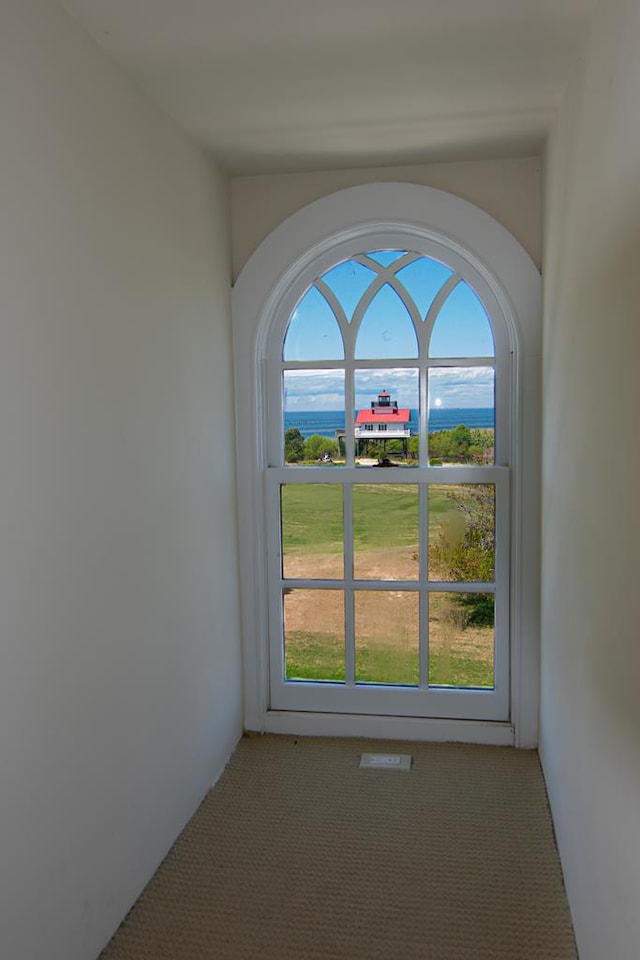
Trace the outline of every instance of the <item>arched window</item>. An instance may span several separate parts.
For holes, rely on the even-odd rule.
[[[379,222],[340,230],[300,253],[254,307],[253,337],[248,358],[238,337],[239,473],[247,469],[245,425],[254,436],[256,457],[251,498],[252,558],[244,567],[252,581],[253,630],[262,615],[261,642],[250,644],[258,669],[248,668],[248,682],[260,687],[262,719],[306,716],[360,718],[408,718],[499,725],[511,743],[514,716],[512,674],[521,653],[513,643],[520,619],[513,607],[523,592],[512,528],[520,529],[521,496],[514,487],[520,449],[518,384],[522,347],[511,304],[492,275],[471,251],[424,225]],[[243,424],[243,359],[252,365],[252,424]],[[243,308],[240,283],[235,295],[235,310]]]

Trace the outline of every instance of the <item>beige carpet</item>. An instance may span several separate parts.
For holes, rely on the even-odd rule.
[[[508,749],[450,744],[395,744],[356,740],[323,740],[269,736],[244,739],[219,782],[212,790],[101,957],[107,960],[392,960],[575,960],[574,940],[537,754]],[[378,750],[411,753],[415,759],[411,773],[359,770],[359,754]]]

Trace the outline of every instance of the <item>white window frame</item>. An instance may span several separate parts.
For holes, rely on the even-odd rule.
[[[453,739],[534,747],[537,741],[537,713],[539,678],[539,451],[540,318],[541,284],[537,268],[515,238],[483,211],[452,195],[418,185],[381,183],[347,189],[319,200],[293,215],[268,236],[243,269],[233,291],[239,517],[243,633],[245,728],[250,730],[315,734],[388,736],[421,739]],[[282,413],[270,410],[265,361],[276,337],[282,338],[282,325],[296,280],[310,271],[317,276],[337,261],[336,250],[387,248],[429,250],[429,246],[445,248],[447,264],[466,266],[473,272],[475,289],[509,339],[509,368],[496,373],[498,389],[509,391],[504,404],[496,397],[496,416],[508,416],[510,429],[496,432],[509,437],[508,450],[496,449],[496,466],[510,466],[511,486],[509,720],[503,722],[438,718],[398,717],[271,710],[269,700],[268,612],[268,567],[265,504],[265,482],[269,431],[282,433]]]
[[[509,468],[492,466],[412,468],[408,477],[404,468],[400,479],[394,470],[379,471],[360,467],[321,468],[288,466],[266,470],[268,575],[270,579],[269,602],[271,676],[270,681],[271,702],[282,711],[319,712],[371,715],[373,708],[380,716],[412,718],[447,719],[504,721],[509,715],[509,605],[508,584],[509,546],[503,532],[508,529]],[[401,581],[355,579],[347,570],[340,580],[317,580],[298,578],[291,582],[280,576],[280,484],[313,483],[344,484],[345,519],[352,512],[346,509],[347,487],[353,484],[400,483],[417,486],[421,518],[427,513],[427,490],[429,484],[467,484],[471,482],[494,485],[496,499],[495,582],[491,585],[471,582],[446,584],[426,579]],[[420,597],[420,659],[425,665],[428,657],[428,604],[430,596],[451,590],[469,593],[491,593],[495,599],[494,658],[495,662],[494,685],[490,689],[441,687],[429,683],[424,672],[419,686],[366,683],[334,683],[285,680],[282,587],[293,589],[314,589],[321,603],[321,589],[358,591],[409,591]],[[421,556],[427,554],[427,524],[420,524]],[[353,646],[346,644],[347,675],[354,672]]]

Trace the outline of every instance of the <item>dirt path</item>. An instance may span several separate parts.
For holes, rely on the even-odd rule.
[[[417,646],[419,631],[419,605],[417,592],[393,590],[393,580],[388,580],[388,589],[381,591],[358,591],[355,598],[356,632],[359,643],[384,646]],[[450,594],[436,593],[430,596],[429,639],[431,650],[444,653],[455,648],[456,656],[476,660],[486,660],[493,657],[493,628],[463,626],[461,608],[453,602]],[[341,589],[322,591],[294,589],[286,598],[286,632],[323,633],[344,636],[344,597]],[[356,575],[373,579],[383,579],[391,573],[395,579],[417,580],[418,566],[415,550],[409,546],[390,550],[372,550],[362,554],[356,566]],[[289,552],[284,573],[289,578],[340,578],[343,574],[342,554],[296,554]]]

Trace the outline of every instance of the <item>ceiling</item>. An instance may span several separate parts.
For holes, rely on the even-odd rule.
[[[247,174],[519,155],[539,151],[567,77],[583,39],[594,0],[325,0],[315,3],[310,0],[58,0],[120,64],[137,77],[143,88],[232,174]]]

